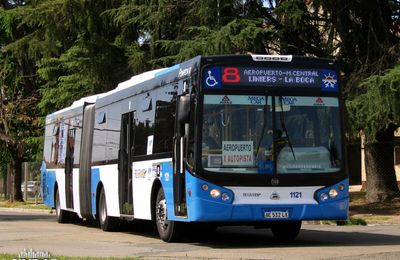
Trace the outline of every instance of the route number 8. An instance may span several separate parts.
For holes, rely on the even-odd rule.
[[[227,68],[224,68],[222,78],[223,82],[228,83],[235,83],[240,82],[240,77],[238,68],[229,67],[225,67]]]

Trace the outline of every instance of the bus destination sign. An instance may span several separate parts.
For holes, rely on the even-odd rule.
[[[320,88],[321,91],[338,91],[338,78],[336,72],[332,70],[316,69],[296,69],[274,68],[265,68],[255,67],[251,68],[247,67],[222,67],[217,66],[213,67],[207,67],[203,72],[203,87],[206,89],[218,89],[237,86],[253,86],[276,87],[299,87]]]

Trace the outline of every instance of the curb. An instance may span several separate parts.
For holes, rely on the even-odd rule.
[[[358,192],[362,191],[362,185],[350,185],[349,188],[349,192]]]
[[[55,210],[47,209],[36,209],[18,208],[12,208],[0,207],[0,211],[15,212],[19,212],[36,213],[42,213],[55,214],[54,211]]]

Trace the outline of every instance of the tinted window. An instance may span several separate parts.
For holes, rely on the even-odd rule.
[[[156,117],[155,122],[154,145],[154,153],[171,152],[172,150],[172,140],[174,133],[174,123],[175,117],[174,117],[176,105],[176,101],[172,102],[158,101],[156,103]]]

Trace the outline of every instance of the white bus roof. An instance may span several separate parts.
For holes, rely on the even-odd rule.
[[[161,68],[163,69],[158,69],[142,73],[134,76],[129,79],[129,80],[119,83],[116,88],[110,91],[90,96],[84,97],[78,100],[73,102],[71,106],[65,108],[48,115],[48,117],[51,117],[55,115],[61,114],[68,111],[81,107],[86,103],[94,103],[99,99],[103,97],[107,96],[119,91],[133,86],[143,82],[150,79],[154,78],[156,74],[168,69],[169,68]]]
[[[132,77],[129,80],[119,83],[118,86],[113,90],[117,91],[136,85],[145,81],[149,79],[154,78],[157,73],[159,73],[164,70],[169,69],[167,68],[163,68],[161,69],[157,69],[142,73],[143,74],[136,75]]]

